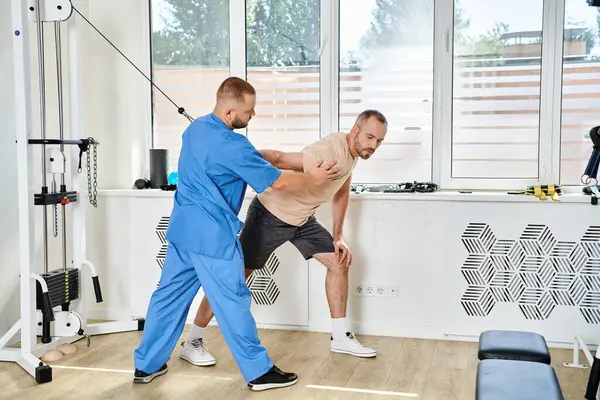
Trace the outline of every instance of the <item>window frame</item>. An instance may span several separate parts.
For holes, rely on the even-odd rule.
[[[320,126],[319,138],[322,138],[328,134],[339,130],[339,117],[340,92],[339,75],[340,43],[339,39],[340,35],[340,0],[320,0],[321,13],[320,18],[320,36],[321,40],[320,57]]]
[[[436,0],[436,34],[434,66],[438,80],[434,84],[437,96],[434,100],[434,117],[438,122],[434,126],[434,146],[439,147],[434,153],[434,180],[444,189],[509,190],[522,190],[528,185],[553,183],[559,185],[560,173],[560,159],[562,87],[562,73],[565,0],[543,0],[542,34],[544,39],[542,45],[538,147],[538,178],[457,178],[452,176],[453,113],[454,55],[453,49],[454,39],[454,0]]]
[[[540,101],[538,160],[538,179],[456,178],[452,176],[453,59],[454,29],[454,0],[434,0],[433,117],[431,179],[442,190],[470,189],[475,190],[522,190],[528,185],[554,183],[560,185],[562,103],[564,28],[566,0],[543,0],[543,29]],[[320,0],[320,76],[319,81],[320,109],[319,138],[339,130],[340,122],[340,64],[340,0]],[[230,57],[229,62],[230,75],[247,79],[246,52],[246,0],[229,0]],[[154,93],[151,89],[150,129],[146,143],[149,148],[154,147]],[[152,0],[148,0],[150,68],[153,77]],[[567,190],[580,190],[584,185],[570,185]],[[247,128],[238,132],[248,135]]]

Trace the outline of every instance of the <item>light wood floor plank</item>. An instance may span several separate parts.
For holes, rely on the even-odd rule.
[[[275,363],[283,370],[296,372],[301,379],[294,387],[257,393],[251,392],[243,380],[218,327],[209,327],[206,332],[206,341],[212,354],[217,358],[217,365],[210,367],[193,366],[179,358],[179,343],[187,337],[188,327],[183,333],[168,363],[170,372],[147,385],[133,385],[133,352],[140,342],[141,332],[131,332],[93,337],[89,349],[85,340],[77,342],[78,352],[53,363],[53,382],[40,386],[16,364],[0,362],[0,399],[26,399],[39,398],[55,400],[74,399],[184,399],[230,400],[241,399],[290,399],[355,400],[388,399],[453,400],[474,400],[477,365],[477,343],[410,339],[358,335],[365,345],[377,348],[379,354],[373,359],[364,359],[329,352],[330,333],[322,333],[280,330],[259,330],[259,336]],[[552,359],[566,400],[583,398],[590,369],[566,369],[562,363],[572,361],[572,351],[568,349],[551,349]],[[384,396],[376,391],[393,392],[396,396]],[[345,392],[327,389],[329,387],[350,390]],[[107,369],[112,371],[98,371],[93,368]],[[353,390],[374,391],[376,392],[358,392]]]

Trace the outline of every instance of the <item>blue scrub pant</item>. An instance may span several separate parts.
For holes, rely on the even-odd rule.
[[[218,259],[183,251],[170,244],[167,251],[159,285],[151,298],[140,345],[134,352],[135,368],[147,373],[155,373],[169,359],[183,331],[190,306],[201,285],[214,313],[224,338],[245,380],[249,382],[267,373],[274,366],[265,349],[260,343],[255,321],[250,311],[251,295],[244,278],[244,262],[239,241],[233,260]]]

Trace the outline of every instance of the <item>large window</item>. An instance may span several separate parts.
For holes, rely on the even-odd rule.
[[[220,83],[230,75],[229,24],[229,0],[200,0],[193,2],[188,2],[173,0],[151,0],[152,20],[152,45],[153,81],[177,104],[185,108],[192,117],[197,117],[211,112],[214,106],[215,94]],[[183,132],[189,123],[165,97],[154,89],[153,94],[153,144],[155,148],[169,149],[169,168],[176,171]]]
[[[248,137],[257,148],[273,148],[285,151],[299,151],[308,144],[319,139],[320,117],[320,0],[246,0],[246,61],[247,79],[257,90],[256,116],[252,119],[248,127]]]
[[[377,184],[432,180],[443,189],[521,190],[528,185],[554,183],[579,186],[593,146],[585,134],[600,121],[600,8],[589,6],[582,0],[305,0],[150,0],[152,11],[152,43],[153,77],[157,85],[195,117],[211,112],[218,83],[230,75],[244,77],[257,88],[256,115],[244,133],[258,149],[271,148],[294,152],[335,131],[349,132],[361,110],[376,109],[385,114],[389,122],[387,139],[370,160],[360,160],[352,178],[355,183]],[[182,133],[188,122],[163,95],[153,90],[153,146],[170,150],[170,169],[176,169]]]
[[[581,177],[588,163],[592,150],[592,142],[583,135],[595,126],[600,125],[600,8],[592,8],[587,6],[584,1],[572,0],[567,0],[565,10],[563,64],[562,95],[561,152],[561,184],[574,185],[581,185]]]
[[[342,0],[340,4],[339,126],[342,131],[348,132],[352,127],[358,114],[365,109],[378,109],[388,118],[388,131],[385,141],[369,161],[359,161],[353,176],[353,182],[370,183],[385,183],[431,179],[432,143],[433,69],[434,41],[434,0],[385,1],[365,0]]]
[[[542,30],[543,16],[543,0],[508,0],[499,2],[494,0],[455,0],[452,125],[452,178],[538,178],[539,169],[540,94],[542,55],[542,39],[546,36]]]

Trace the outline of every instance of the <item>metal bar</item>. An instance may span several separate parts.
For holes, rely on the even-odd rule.
[[[588,348],[586,343],[583,341],[582,337],[578,335],[576,338],[577,343],[578,341],[579,346],[585,355],[587,359],[590,367],[593,363],[594,358]]]
[[[20,349],[14,349],[10,348],[4,349],[0,348],[0,362],[17,362],[21,357],[21,353]]]
[[[15,147],[17,158],[19,218],[19,252],[20,276],[21,353],[25,354],[30,352],[36,343],[35,332],[32,328],[35,323],[35,294],[30,276],[32,268],[35,264],[35,253],[34,249],[35,239],[34,234],[35,222],[34,218],[33,191],[30,187],[33,181],[32,172],[30,165],[32,158],[32,148],[26,144],[32,128],[31,117],[30,57],[28,20],[24,3],[20,0],[12,0],[13,49],[15,101],[16,143]]]
[[[0,338],[0,349],[4,348],[20,330],[21,328],[21,320],[20,320],[16,322],[2,338]]]
[[[61,29],[60,22],[54,22],[55,33],[57,77],[58,99],[59,123],[59,139],[64,141],[64,114],[62,65],[62,48]],[[66,205],[62,204],[61,209],[62,213],[61,220],[62,242],[62,264],[65,271],[67,270],[67,247],[66,224]],[[61,175],[61,191],[65,190],[65,176],[66,170]],[[64,143],[60,143],[60,150],[64,156]]]
[[[93,141],[85,139],[76,139],[78,140],[70,139],[29,139],[27,143],[32,144],[56,145],[64,144],[65,145],[78,145],[86,143],[92,144],[94,143],[99,144],[99,141]]]
[[[38,60],[39,72],[40,109],[40,121],[41,135],[42,139],[46,139],[46,110],[45,87],[45,79],[44,40],[43,27],[41,19],[41,11],[40,0],[36,0],[35,4],[37,33]],[[46,205],[43,208],[43,258],[44,272],[48,273],[48,229],[47,224],[48,218]],[[43,188],[47,188],[46,149],[45,144],[42,149],[42,184]]]
[[[30,353],[22,353],[21,358],[17,361],[20,366],[29,373],[32,377],[36,377],[36,368],[43,364],[40,359],[36,357]]]
[[[139,324],[137,320],[133,320],[131,321],[119,321],[107,322],[92,324],[88,325],[86,329],[86,333],[92,336],[105,334],[127,332],[134,331],[138,331],[138,324]]]
[[[69,99],[70,137],[71,141],[82,143],[84,139],[82,122],[84,117],[84,109],[82,103],[82,79],[81,75],[83,54],[78,30],[80,26],[79,15],[74,15],[67,23],[67,38],[66,43],[67,47],[68,71],[69,82],[68,86],[69,94]],[[70,230],[71,264],[73,268],[80,268],[86,253],[86,201],[81,201],[71,204],[71,215],[69,221]],[[70,166],[70,178],[71,190],[76,192],[83,199],[82,192],[85,187],[85,179],[78,171],[78,162],[72,162]],[[87,301],[81,299],[72,303],[72,310],[76,312],[81,316],[84,331],[87,324]],[[72,161],[78,159],[80,150],[76,147],[72,147],[71,152]],[[89,5],[82,5],[82,7],[89,7]]]

